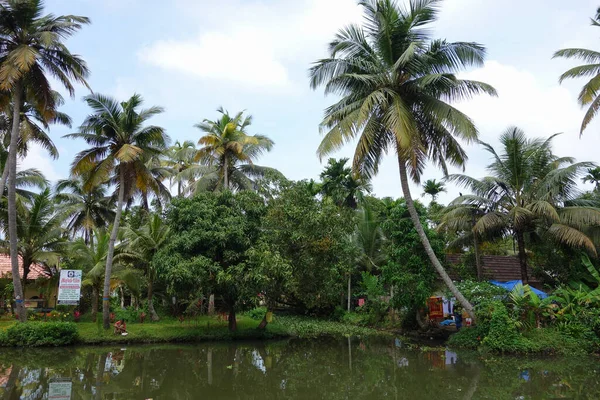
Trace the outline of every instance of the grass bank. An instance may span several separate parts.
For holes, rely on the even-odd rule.
[[[389,334],[374,329],[356,326],[343,323],[298,316],[284,316],[278,317],[264,330],[256,329],[260,322],[247,316],[239,316],[237,322],[238,328],[236,332],[229,332],[226,321],[221,321],[213,317],[203,316],[195,319],[182,322],[172,319],[165,319],[158,322],[134,323],[127,323],[128,336],[114,335],[112,329],[106,332],[99,323],[87,322],[76,323],[77,334],[71,341],[57,340],[55,344],[48,340],[32,341],[26,342],[32,335],[28,332],[21,341],[8,340],[7,332],[13,332],[16,322],[10,321],[0,321],[0,346],[44,346],[74,344],[96,345],[116,343],[132,344],[141,343],[173,343],[207,341],[250,340],[258,340],[293,337],[310,338],[327,336],[332,337],[357,336],[384,336]],[[36,322],[30,331],[34,331],[53,323]]]

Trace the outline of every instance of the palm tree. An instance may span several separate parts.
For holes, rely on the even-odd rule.
[[[155,180],[146,163],[153,156],[159,156],[166,149],[169,139],[162,127],[144,125],[150,118],[163,112],[163,108],[155,107],[138,110],[144,100],[136,93],[128,101],[120,103],[109,97],[97,93],[84,98],[94,113],[87,117],[77,132],[66,137],[84,139],[91,147],[77,154],[72,165],[72,173],[76,176],[85,176],[89,179],[83,189],[88,190],[112,179],[117,188],[117,207],[107,254],[103,290],[103,323],[105,330],[110,328],[109,315],[110,281],[114,252],[123,206],[133,195],[136,190],[146,190],[148,185],[154,185]]]
[[[71,36],[89,22],[88,18],[74,15],[60,16],[49,15],[43,16],[43,0],[4,0],[0,9],[0,91],[11,92],[13,113],[8,162],[6,166],[8,170],[8,209],[10,252],[17,311],[20,321],[26,322],[26,314],[23,305],[23,292],[19,278],[16,198],[16,183],[17,151],[20,134],[21,111],[26,101],[41,112],[49,122],[55,116],[56,100],[46,75],[54,77],[73,97],[74,93],[73,81],[84,83],[88,72],[85,62],[78,56],[71,53],[62,41]]]
[[[197,152],[195,145],[192,141],[187,140],[182,143],[177,140],[174,145],[170,147],[165,155],[163,162],[165,166],[171,170],[171,178],[172,183],[177,185],[177,193],[178,197],[182,197],[186,191],[187,187],[193,184],[195,177],[190,177],[184,178],[182,174],[196,165],[195,159]]]
[[[431,196],[432,203],[435,203],[438,195],[443,192],[447,191],[444,182],[438,182],[434,179],[429,179],[424,182],[423,187],[423,191],[424,189],[423,195],[427,195]]]
[[[589,106],[582,122],[580,130],[580,136],[596,115],[600,107],[600,52],[592,50],[580,48],[566,48],[558,51],[554,53],[553,58],[561,58],[582,60],[585,64],[571,68],[562,74],[559,79],[560,84],[566,79],[577,78],[590,78],[590,80],[584,85],[579,94],[578,101],[581,107]],[[591,26],[600,27],[600,8],[597,9],[595,17],[591,19]]]
[[[148,308],[153,321],[160,320],[153,306],[153,286],[156,279],[156,266],[153,261],[154,256],[167,242],[170,233],[170,229],[158,214],[153,214],[140,229],[134,229],[130,227],[125,227],[124,232],[124,236],[126,240],[126,250],[123,251],[122,256],[133,261],[135,267],[142,270],[148,281]]]
[[[63,236],[62,221],[61,215],[56,213],[52,199],[50,189],[46,188],[34,197],[30,208],[24,207],[18,209],[18,255],[21,257],[23,265],[23,287],[24,287],[32,264],[44,264],[50,266],[57,266],[65,243]],[[8,252],[7,247],[3,246],[3,251]]]
[[[354,209],[358,208],[358,203],[366,193],[370,193],[371,189],[370,185],[363,179],[354,176],[350,167],[345,167],[349,158],[343,158],[338,160],[330,158],[326,167],[319,177],[322,178],[321,191],[325,196],[331,198],[338,206],[342,206]]]
[[[585,183],[589,182],[594,184],[594,191],[596,192],[600,192],[600,167],[596,167],[594,168],[590,168],[587,170],[587,174],[581,179]]]
[[[461,42],[453,43],[442,40],[430,40],[430,26],[437,18],[440,0],[410,0],[408,7],[402,7],[392,0],[365,0],[358,3],[364,8],[365,22],[363,26],[351,25],[339,31],[329,47],[331,57],[317,61],[310,71],[312,89],[325,85],[325,92],[341,96],[340,100],[325,110],[325,117],[321,125],[325,135],[316,153],[322,157],[335,151],[349,141],[358,139],[353,161],[353,169],[356,174],[369,178],[376,174],[383,156],[390,148],[396,153],[402,189],[413,224],[434,267],[460,303],[473,316],[472,306],[458,290],[437,258],[423,229],[409,189],[409,176],[418,183],[427,161],[431,160],[447,174],[447,163],[462,167],[468,157],[455,137],[470,141],[476,139],[478,133],[472,121],[465,115],[450,105],[451,101],[466,99],[481,93],[495,94],[495,90],[485,83],[458,79],[455,72],[483,64],[485,48],[479,44]]]
[[[248,135],[247,128],[252,124],[252,116],[244,116],[242,111],[232,117],[222,107],[217,110],[222,116],[216,121],[206,120],[194,126],[206,134],[199,139],[198,144],[202,146],[196,154],[196,160],[201,163],[200,169],[188,169],[187,174],[181,174],[182,179],[194,174],[202,175],[201,179],[196,182],[196,191],[209,189],[217,190],[222,188],[244,190],[255,188],[255,182],[250,178],[260,178],[268,174],[280,174],[276,169],[255,165],[254,161],[260,157],[263,153],[272,149],[274,142],[265,135]]]
[[[474,194],[460,196],[450,204],[454,205],[461,204],[483,208],[487,211],[474,225],[473,232],[477,235],[498,236],[511,235],[517,244],[523,284],[528,284],[527,238],[547,237],[562,245],[584,249],[596,255],[595,243],[581,230],[589,226],[600,226],[600,209],[591,207],[584,201],[578,201],[579,193],[576,187],[576,178],[595,165],[590,162],[577,162],[569,157],[558,157],[552,153],[551,143],[556,134],[547,139],[527,139],[523,131],[515,127],[510,127],[500,137],[502,152],[498,152],[490,145],[482,142],[483,147],[493,156],[493,162],[488,166],[489,176],[482,179],[476,179],[462,174],[450,175],[449,179],[470,189]]]
[[[59,180],[55,187],[55,194],[54,198],[58,205],[58,209],[64,216],[67,221],[67,227],[73,236],[81,232],[85,243],[89,244],[93,242],[93,234],[95,229],[106,228],[114,218],[114,213],[110,199],[107,195],[107,187],[104,185],[95,186],[87,190],[85,189],[86,179],[85,177],[80,176],[67,179]]]

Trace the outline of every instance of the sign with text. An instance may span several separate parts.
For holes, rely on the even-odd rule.
[[[72,391],[72,382],[69,380],[65,380],[63,381],[55,381],[49,382],[48,399],[55,400],[70,400]]]
[[[57,300],[59,305],[78,305],[80,300],[80,295],[82,279],[82,270],[60,270],[60,277]]]

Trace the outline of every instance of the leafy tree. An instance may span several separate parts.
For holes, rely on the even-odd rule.
[[[427,195],[431,196],[431,202],[435,203],[438,195],[443,192],[447,191],[444,182],[438,182],[434,179],[429,179],[424,182],[423,187],[423,191],[424,189],[423,195]]]
[[[145,191],[152,189],[158,190],[155,179],[147,164],[149,158],[160,155],[167,145],[169,139],[162,127],[145,124],[150,118],[163,112],[161,107],[153,107],[139,110],[143,102],[141,96],[135,94],[127,101],[120,103],[113,99],[99,94],[93,94],[84,98],[93,113],[87,117],[77,132],[66,137],[84,139],[91,147],[77,154],[72,165],[72,174],[76,176],[84,176],[88,179],[83,189],[89,190],[112,179],[117,186],[117,206],[106,261],[103,294],[103,324],[105,329],[110,329],[109,312],[110,282],[115,243],[118,233],[123,206],[132,197],[136,190]]]
[[[320,176],[322,181],[320,189],[322,193],[340,207],[347,207],[353,209],[358,208],[358,203],[363,197],[367,193],[371,191],[370,185],[360,178],[354,176],[350,167],[346,167],[347,158],[343,158],[338,160],[330,158],[327,165]]]
[[[523,283],[528,284],[527,237],[530,241],[538,237],[545,237],[566,246],[584,249],[591,253],[596,254],[595,246],[592,240],[583,230],[588,225],[600,225],[600,210],[577,200],[579,194],[576,188],[576,178],[588,168],[594,167],[594,163],[586,162],[576,163],[574,159],[569,157],[560,158],[552,153],[551,143],[556,134],[547,139],[527,139],[523,131],[515,127],[510,127],[500,136],[501,152],[497,152],[490,144],[482,143],[484,147],[493,157],[493,162],[488,166],[489,176],[479,180],[465,175],[450,175],[451,180],[470,189],[474,194],[460,196],[452,204],[478,205],[487,211],[476,223],[473,229],[476,234],[494,236],[512,235],[517,244]]]
[[[365,0],[358,3],[363,7],[365,20],[363,26],[351,25],[339,31],[329,46],[331,57],[317,61],[310,71],[312,88],[325,86],[325,93],[342,96],[340,100],[325,110],[325,117],[321,125],[325,135],[317,151],[321,157],[333,152],[349,141],[358,140],[353,162],[354,172],[368,178],[376,174],[383,155],[389,150],[393,150],[397,157],[403,194],[417,232],[435,269],[468,313],[473,314],[472,307],[457,289],[437,258],[422,226],[409,189],[409,176],[418,183],[427,161],[431,160],[447,174],[447,164],[463,167],[467,156],[456,138],[472,141],[477,138],[477,129],[468,117],[452,106],[448,102],[469,98],[480,93],[496,94],[495,90],[490,86],[480,82],[458,79],[454,74],[469,67],[483,64],[485,53],[483,46],[473,43],[430,39],[430,24],[436,21],[440,0],[410,0],[408,7],[403,7],[390,0]]]
[[[135,267],[141,269],[148,282],[147,294],[148,304],[148,310],[153,321],[158,321],[159,318],[154,308],[153,299],[154,294],[153,289],[156,278],[156,266],[153,260],[154,256],[161,248],[165,246],[169,239],[170,229],[163,221],[160,215],[152,214],[148,219],[145,225],[137,229],[127,226],[124,229],[125,244],[126,248],[120,256],[133,260]]]
[[[594,191],[596,192],[600,192],[600,167],[596,167],[594,168],[590,168],[587,170],[587,174],[581,179],[585,183],[589,182],[594,184]]]
[[[21,113],[26,101],[44,115],[44,120],[51,121],[56,117],[57,100],[48,80],[48,76],[55,78],[73,97],[74,93],[73,81],[84,83],[88,72],[85,62],[78,56],[71,53],[62,41],[74,34],[85,24],[90,23],[88,18],[74,15],[56,16],[51,14],[43,16],[43,0],[8,0],[3,2],[0,11],[0,90],[10,92],[12,100],[12,122],[8,160],[6,166],[8,170],[8,210],[10,250],[15,298],[22,300],[23,294],[18,271],[19,264],[18,257],[16,182],[18,144],[21,130]],[[17,304],[17,311],[20,321],[26,322],[25,310],[20,300]]]
[[[184,194],[193,183],[195,177],[191,176],[185,177],[187,171],[195,166],[195,158],[197,153],[197,149],[192,141],[187,140],[183,142],[176,141],[175,144],[168,149],[165,155],[164,163],[171,171],[171,181],[177,185],[177,195],[181,198]]]
[[[214,193],[206,192],[189,199],[175,199],[167,213],[167,221],[173,237],[157,254],[153,262],[161,267],[160,275],[167,281],[173,292],[193,292],[201,288],[206,292],[218,294],[229,311],[229,330],[236,330],[236,312],[249,307],[253,304],[259,289],[251,277],[253,272],[248,260],[248,252],[259,238],[261,218],[265,210],[264,202],[257,194],[245,191],[235,194],[228,191]]]
[[[559,79],[560,84],[566,79],[577,78],[590,78],[588,82],[583,86],[579,94],[578,99],[579,104],[583,107],[588,107],[581,125],[580,134],[583,134],[583,132],[596,115],[600,107],[600,97],[598,94],[600,90],[600,52],[582,48],[569,48],[556,51],[552,58],[578,59],[586,64],[571,68],[562,74]],[[595,15],[591,20],[591,26],[600,27],[600,9],[599,7]]]
[[[83,237],[86,244],[93,243],[93,230],[106,228],[114,218],[114,213],[110,199],[107,195],[107,187],[103,185],[95,186],[86,190],[86,178],[80,176],[67,179],[59,180],[55,187],[55,194],[54,198],[58,205],[57,207],[64,216],[67,221],[67,227],[74,237],[79,233],[83,233]]]
[[[287,184],[269,204],[263,225],[264,239],[270,244],[272,251],[280,255],[291,267],[291,275],[288,292],[285,297],[285,302],[306,311],[323,313],[330,312],[340,301],[340,295],[344,293],[343,278],[349,266],[354,264],[358,256],[356,248],[350,239],[355,227],[355,212],[349,209],[341,208],[330,202],[322,201],[315,197],[309,182],[304,181]]]
[[[244,116],[242,111],[231,117],[222,107],[217,110],[221,115],[220,119],[214,121],[206,119],[194,126],[206,134],[200,138],[198,144],[202,146],[196,154],[196,158],[202,165],[194,169],[189,169],[182,177],[187,178],[199,173],[204,176],[196,182],[196,192],[200,190],[210,190],[225,189],[234,190],[254,189],[254,183],[251,178],[258,178],[263,176],[267,173],[279,173],[271,168],[255,165],[254,163],[263,153],[271,150],[274,142],[265,135],[249,135],[247,131],[252,122],[252,116]]]

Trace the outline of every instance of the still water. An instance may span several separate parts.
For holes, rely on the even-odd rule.
[[[571,359],[534,359],[499,357],[482,361],[474,354],[455,353],[450,351],[418,351],[407,349],[400,340],[368,341],[354,340],[297,340],[270,342],[207,343],[182,346],[89,347],[54,349],[0,349],[0,399],[156,399],[435,399],[600,399],[600,365],[598,359],[582,357]]]

